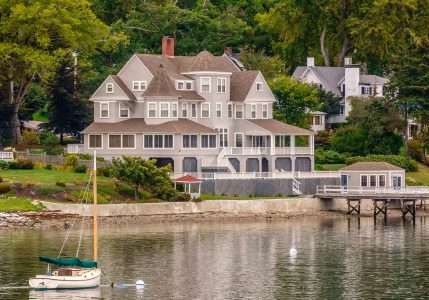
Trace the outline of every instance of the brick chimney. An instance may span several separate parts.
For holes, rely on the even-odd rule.
[[[162,38],[162,55],[168,56],[170,57],[174,57],[174,51],[175,39],[168,36],[166,36]]]
[[[228,56],[232,56],[233,52],[233,47],[227,47],[224,49],[224,53],[228,55]]]

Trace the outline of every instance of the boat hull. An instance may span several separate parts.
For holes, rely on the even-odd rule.
[[[38,290],[61,289],[80,289],[91,288],[100,286],[101,269],[93,269],[78,276],[65,276],[43,275],[38,275],[34,278],[29,278],[29,283],[30,287]]]

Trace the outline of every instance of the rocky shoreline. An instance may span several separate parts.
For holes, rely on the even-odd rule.
[[[211,222],[220,222],[258,220],[271,220],[314,217],[326,219],[337,218],[346,218],[349,216],[343,211],[333,211],[303,212],[279,213],[251,214],[237,214],[217,212],[185,214],[153,215],[131,216],[98,217],[99,226],[116,226],[146,224],[190,223]],[[57,228],[68,229],[72,223],[76,218],[81,219],[78,216],[64,213],[60,211],[44,211],[42,212],[26,212],[0,213],[0,230],[5,229]],[[389,215],[396,217],[400,217],[402,213],[398,210],[390,210]],[[361,217],[372,217],[372,211],[366,211],[361,214]],[[429,213],[420,210],[417,215],[420,217],[429,216]],[[90,217],[85,217],[85,221],[89,224],[92,222]],[[356,218],[356,215],[351,216]]]

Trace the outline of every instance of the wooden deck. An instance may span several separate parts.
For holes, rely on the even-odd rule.
[[[315,196],[321,199],[343,198],[350,199],[429,199],[429,187],[425,186],[401,187],[357,187],[335,186],[318,186]]]

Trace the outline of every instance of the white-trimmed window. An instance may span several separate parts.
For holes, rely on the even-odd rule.
[[[197,103],[191,103],[191,118],[197,118]]]
[[[129,106],[122,102],[119,102],[119,117],[122,118],[129,118]]]
[[[170,116],[169,109],[170,111],[170,103],[166,102],[161,102],[160,104],[159,111],[160,109],[159,117],[162,118],[169,118]]]
[[[241,147],[239,148],[243,147],[243,133],[235,133],[235,147]]]
[[[183,148],[197,148],[198,146],[198,136],[196,135],[184,135],[182,136],[183,142]]]
[[[236,104],[235,107],[235,118],[238,119],[242,119],[243,117],[243,105],[241,104]]]
[[[252,119],[256,119],[256,108],[257,108],[256,104],[251,104],[251,117]]]
[[[367,187],[368,185],[368,175],[362,175],[360,176],[361,182],[361,186],[363,187]]]
[[[377,185],[377,175],[370,175],[370,186],[372,187],[376,187]]]
[[[108,136],[109,142],[108,140],[109,149],[135,149],[135,135],[133,134],[109,134]]]
[[[220,78],[217,78],[217,93],[226,93],[226,78],[222,77],[218,77]]]
[[[185,88],[185,81],[177,81],[177,90],[184,90]]]
[[[177,118],[178,116],[178,103],[174,103],[170,104],[172,105],[172,118]]]
[[[215,130],[219,132],[219,147],[223,148],[224,147],[228,147],[228,128],[218,128]]]
[[[210,116],[210,103],[202,103],[201,106],[201,118],[209,118]]]
[[[361,86],[361,94],[364,95],[371,95],[372,93],[372,87],[369,85],[365,86]]]
[[[100,102],[100,118],[109,118],[109,102]]]
[[[148,105],[148,118],[156,118],[157,116],[157,103],[153,102],[149,102]]]
[[[259,91],[263,91],[263,83],[261,82],[256,82],[256,91],[261,92]]]
[[[161,134],[153,135],[146,135],[145,133],[144,138],[144,148],[170,148],[168,149],[174,148],[174,140],[173,135],[166,134],[166,135]]]
[[[233,104],[229,103],[227,107],[228,109],[228,118],[233,118]]]
[[[102,135],[89,135],[89,149],[102,149]]]
[[[267,119],[268,117],[268,104],[262,104],[262,117],[263,119]]]
[[[386,175],[378,175],[378,186],[383,187],[387,186],[386,185]]]
[[[201,135],[201,148],[216,148],[216,135]]]
[[[222,103],[216,103],[216,118],[222,118]]]
[[[182,103],[182,118],[187,118],[188,116],[188,104],[186,103]]]
[[[106,93],[114,93],[114,87],[113,83],[107,83],[106,86]]]
[[[147,86],[147,82],[145,81],[134,81],[132,82],[133,86],[133,91],[145,91]]]
[[[191,81],[186,81],[186,90],[193,90],[193,82]]]
[[[201,83],[200,92],[209,93],[211,92],[211,78],[209,77],[201,77]]]

